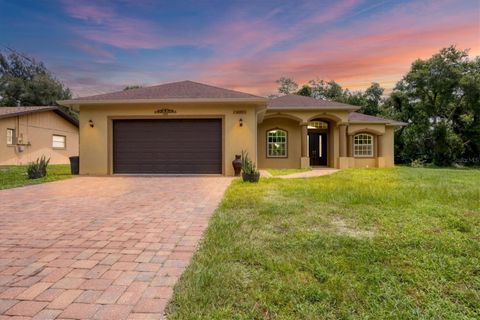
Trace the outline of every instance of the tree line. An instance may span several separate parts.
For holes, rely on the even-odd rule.
[[[454,164],[480,164],[480,57],[469,58],[468,50],[460,50],[453,46],[441,50],[428,59],[419,59],[413,62],[409,70],[395,86],[389,95],[384,95],[385,90],[377,83],[373,83],[364,91],[352,91],[345,89],[335,81],[312,80],[300,87],[296,81],[290,78],[283,77],[278,80],[278,93],[302,95],[360,106],[359,112],[370,115],[384,117],[408,123],[408,125],[395,131],[395,163],[431,163],[441,166],[448,166]]]

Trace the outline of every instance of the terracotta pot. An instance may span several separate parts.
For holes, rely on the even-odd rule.
[[[235,159],[232,161],[232,165],[234,169],[235,175],[236,176],[240,176],[241,171],[242,167],[242,164],[241,155],[235,155]]]
[[[247,173],[242,173],[242,177],[244,182],[258,182],[260,177],[260,173],[258,171],[257,173],[245,174]]]

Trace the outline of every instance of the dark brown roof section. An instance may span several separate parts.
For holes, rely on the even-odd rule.
[[[221,100],[236,99],[265,99],[265,98],[242,92],[217,87],[192,81],[182,81],[134,89],[78,98],[70,100],[69,102],[95,101],[118,100],[144,100],[177,99],[217,99]]]
[[[18,107],[0,107],[0,119],[7,118],[24,115],[34,113],[49,111],[51,111],[57,114],[77,127],[79,126],[79,121],[61,109],[55,106],[20,106]]]
[[[383,124],[389,124],[391,125],[404,126],[408,124],[406,123],[394,120],[378,117],[364,114],[356,112],[353,112],[349,114],[349,123],[365,123],[376,124],[374,123]]]
[[[269,103],[267,109],[335,109],[352,110],[356,110],[360,107],[347,104],[326,100],[292,94],[290,94],[271,99]]]

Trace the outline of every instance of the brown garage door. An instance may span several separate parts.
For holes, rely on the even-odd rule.
[[[151,120],[138,119],[134,120],[113,120],[113,173],[138,173],[183,174],[220,174],[222,170],[222,126],[221,119],[185,119]]]

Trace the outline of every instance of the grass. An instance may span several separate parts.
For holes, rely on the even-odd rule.
[[[301,169],[267,169],[268,172],[273,176],[281,176],[290,174],[304,172],[313,170],[310,168],[303,168]]]
[[[169,319],[480,319],[480,170],[430,169],[402,168],[389,169],[349,169],[327,176],[305,179],[263,179],[259,184],[243,183],[237,180],[232,184],[212,219],[200,249],[174,289],[174,296],[168,307]]]
[[[28,166],[0,166],[0,189],[5,189],[17,187],[48,182],[66,179],[73,177],[70,173],[70,165],[49,165],[47,171],[47,176],[43,178],[37,179],[28,179],[26,172]]]

